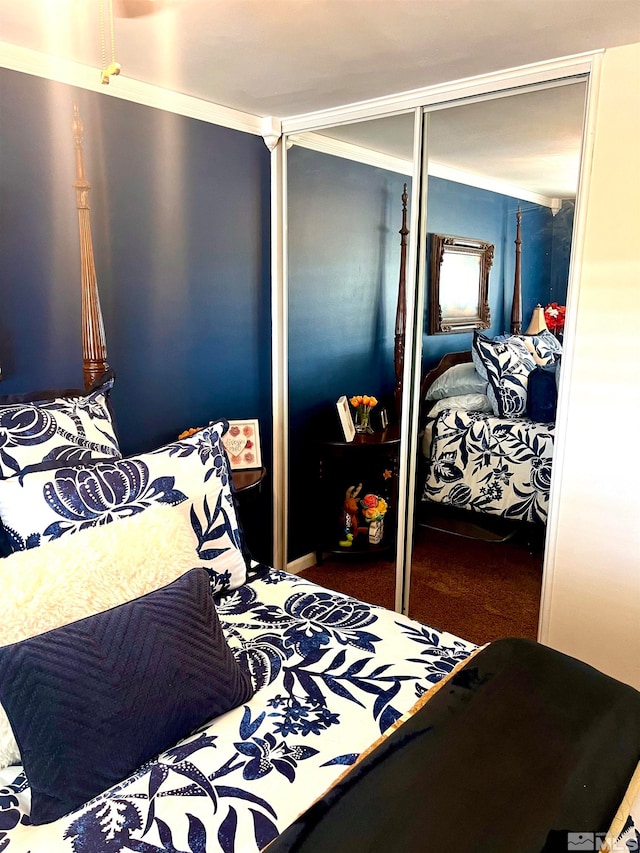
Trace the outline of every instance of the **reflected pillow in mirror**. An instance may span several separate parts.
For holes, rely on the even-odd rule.
[[[473,350],[486,369],[489,382],[487,395],[492,404],[494,414],[499,417],[520,417],[525,414],[527,402],[527,390],[529,373],[535,368],[535,361],[522,341],[515,337],[511,337],[505,341],[495,341],[475,332],[473,342]]]
[[[439,376],[430,387],[425,396],[426,400],[439,400],[449,397],[470,394],[486,394],[487,379],[480,376],[472,362],[452,366]]]
[[[523,335],[522,338],[530,340],[537,354],[542,358],[547,358],[550,356],[556,357],[562,354],[562,346],[559,340],[548,330],[544,330],[537,335]]]
[[[459,409],[467,411],[489,412],[493,411],[491,403],[485,394],[477,394],[468,394],[458,395],[441,399],[436,401],[427,416],[434,419],[441,411],[449,409]]]

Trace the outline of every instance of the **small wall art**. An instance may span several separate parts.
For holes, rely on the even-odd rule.
[[[228,432],[222,437],[222,442],[227,452],[232,470],[249,469],[262,467],[259,431],[259,423],[257,419],[250,420],[230,420]]]

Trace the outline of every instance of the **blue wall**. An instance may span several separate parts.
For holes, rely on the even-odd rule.
[[[575,208],[575,201],[564,201],[561,210],[556,214],[553,223],[552,255],[550,288],[548,302],[557,302],[562,305],[566,304],[568,276]]]
[[[123,452],[130,453],[158,446],[184,429],[218,417],[259,417],[266,460],[271,457],[269,236],[269,154],[261,138],[15,72],[1,72],[2,128],[0,156],[0,247],[3,259],[0,282],[0,363],[3,371],[2,394],[82,385],[78,228],[75,204],[73,143],[70,127],[73,101],[77,100],[84,123],[87,174],[91,184],[92,230],[110,362],[117,375],[113,398]]]

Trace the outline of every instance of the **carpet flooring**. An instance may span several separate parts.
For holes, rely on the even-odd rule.
[[[466,539],[447,532],[418,528],[413,552],[409,615],[416,620],[480,644],[510,635],[536,639],[541,589],[542,553],[539,548],[533,555],[523,534],[517,534],[507,542],[491,542]],[[392,609],[394,602],[394,561],[381,558],[367,562],[336,558],[325,560],[322,565],[305,570],[302,575],[309,580],[363,600]]]

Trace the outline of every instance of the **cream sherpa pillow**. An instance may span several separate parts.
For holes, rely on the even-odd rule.
[[[194,554],[191,528],[183,513],[169,506],[157,505],[137,515],[105,525],[88,528],[76,534],[62,537],[33,549],[16,553],[0,561],[0,595],[3,617],[0,623],[0,646],[9,645],[127,602],[167,585],[193,567]],[[4,710],[0,705],[0,769],[20,760],[20,753]]]

